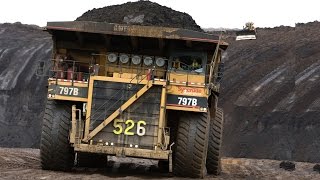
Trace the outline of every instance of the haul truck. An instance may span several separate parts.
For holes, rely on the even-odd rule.
[[[223,64],[221,60],[221,52],[227,48],[228,44],[216,36],[200,32],[175,28],[131,25],[91,22],[48,22],[46,29],[52,36],[53,42],[53,50],[48,81],[48,94],[43,121],[40,151],[41,159],[42,169],[68,171],[74,166],[106,166],[108,156],[132,157],[159,160],[159,167],[164,168],[178,176],[194,177],[201,178],[207,173],[218,175],[220,171],[220,149],[222,137],[223,121],[223,112],[217,105]]]

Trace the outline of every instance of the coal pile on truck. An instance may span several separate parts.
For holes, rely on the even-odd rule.
[[[203,31],[200,27],[189,14],[180,12],[153,2],[147,1],[139,1],[135,2],[128,2],[124,4],[105,7],[103,8],[93,9],[86,12],[81,16],[76,19],[76,21],[88,21],[103,22],[114,23],[129,24],[138,25],[170,27],[188,29],[198,31]]]

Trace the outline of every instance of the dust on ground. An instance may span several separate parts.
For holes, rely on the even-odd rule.
[[[0,179],[8,179],[12,180],[17,179],[43,179],[41,180],[60,179],[62,180],[67,179],[109,179],[113,178],[124,179],[182,179],[179,177],[174,177],[170,174],[160,172],[157,166],[157,161],[131,158],[121,158],[111,157],[108,167],[104,169],[90,168],[75,168],[70,172],[59,172],[43,170],[40,168],[39,149],[0,148]],[[320,179],[320,174],[312,170],[314,165],[315,164],[310,163],[296,162],[296,171],[286,171],[279,168],[280,161],[263,159],[259,160],[258,159],[226,158],[222,158],[222,173],[219,177],[208,176],[204,179]]]

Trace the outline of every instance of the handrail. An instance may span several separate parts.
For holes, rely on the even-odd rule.
[[[134,74],[134,77],[132,77],[130,83],[132,83],[135,79],[139,82],[139,76],[143,75],[143,71],[144,72],[148,70],[152,70],[152,79],[160,73],[163,75],[163,79],[170,81],[170,76],[167,72],[175,72],[175,76],[187,76],[185,81],[187,85],[194,82],[190,82],[190,75],[201,75],[205,76],[205,80],[204,84],[209,84],[210,80],[212,83],[212,78],[218,78],[222,75],[214,73],[210,75],[210,69],[212,72],[212,64],[208,64],[199,68],[204,68],[200,73],[195,70],[190,70],[192,68],[188,68],[189,70],[180,70],[171,68],[169,69],[165,69],[155,68],[155,66],[150,67],[142,66],[123,66],[112,64],[107,65],[112,68],[119,68],[120,75],[122,71],[120,68],[124,68],[131,69],[128,73]],[[49,71],[49,77],[59,79],[64,79],[72,81],[72,82],[77,81],[89,81],[90,76],[93,72],[93,65],[88,63],[70,60],[67,60],[63,62],[70,62],[68,71],[66,67],[62,68],[63,64],[58,66],[53,66]],[[87,64],[88,70],[86,71],[79,70],[75,69],[81,64]],[[105,68],[108,66],[102,65],[97,65],[101,68]],[[68,73],[71,73],[71,77],[68,78]]]

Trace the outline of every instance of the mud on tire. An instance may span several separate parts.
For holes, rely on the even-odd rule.
[[[210,120],[207,113],[184,112],[180,117],[179,123],[178,125],[175,149],[173,157],[173,173],[178,176],[182,176],[196,178],[203,178],[206,174],[206,162],[208,142],[209,132],[209,128]]]
[[[215,115],[215,116],[210,122],[210,130],[207,159],[206,165],[208,174],[219,175],[221,171],[221,161],[220,152],[222,140],[223,126],[223,122],[224,120],[223,115],[223,111],[221,108],[217,108]]]
[[[69,131],[71,123],[71,106],[64,104],[60,102],[48,100],[46,106],[45,113],[43,119],[42,132],[41,136],[40,149],[40,155],[41,165],[42,169],[53,170],[65,171],[69,170],[73,167],[74,163],[74,152],[72,148],[69,143]]]

